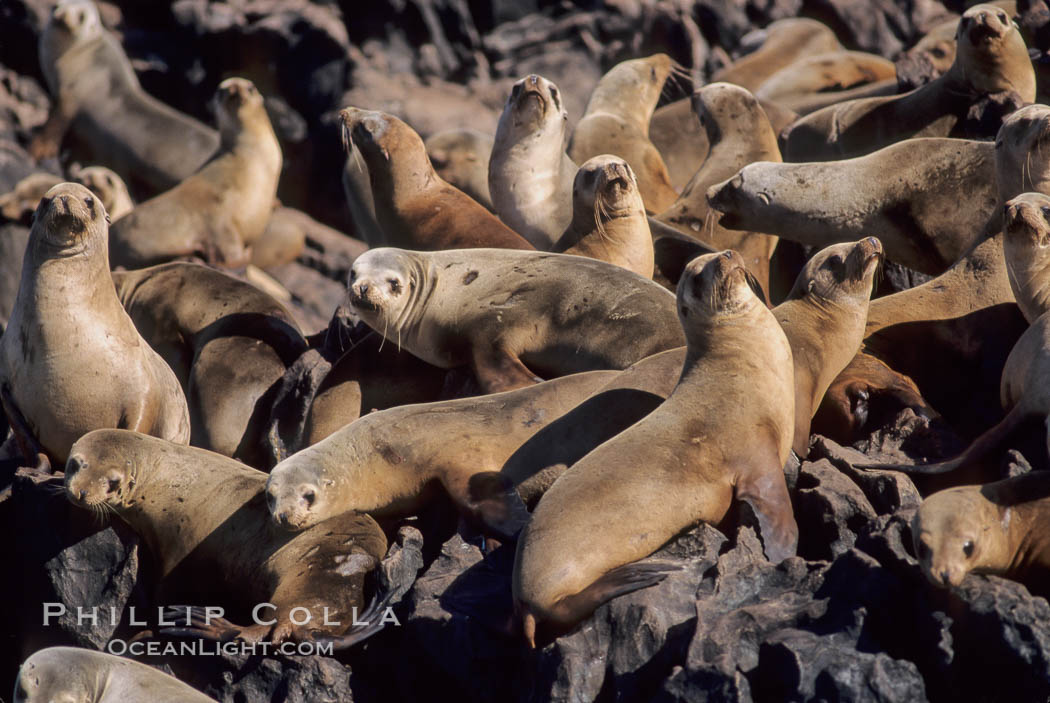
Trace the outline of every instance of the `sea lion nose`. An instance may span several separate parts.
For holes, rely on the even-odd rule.
[[[87,495],[86,490],[80,490],[78,494],[80,500],[85,500]]]
[[[872,246],[878,248],[880,245],[880,241],[874,237],[870,236],[865,239]]]
[[[722,257],[726,259],[727,260],[731,260],[733,257],[733,251],[731,250],[726,250],[722,252]]]
[[[941,572],[940,576],[942,583],[946,586],[950,585],[950,575],[947,569]]]
[[[527,79],[528,83],[530,83],[534,87],[538,85],[539,76],[535,74],[530,74]]]
[[[370,286],[366,283],[359,283],[357,286],[357,292],[360,297],[365,297],[369,290]]]

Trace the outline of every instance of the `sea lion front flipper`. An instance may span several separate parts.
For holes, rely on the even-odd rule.
[[[798,540],[798,529],[789,495],[782,474],[782,467],[778,467],[776,473],[757,471],[743,471],[735,489],[735,498],[749,506],[758,524],[760,536],[767,559],[774,564],[796,555]]]
[[[27,150],[32,157],[38,161],[58,156],[61,143],[73,120],[75,114],[68,114],[68,110],[64,108],[61,101],[57,101],[50,112],[46,121],[33,135]]]
[[[253,641],[261,640],[257,633],[249,632],[254,628],[245,628],[234,624],[224,618],[208,614],[203,607],[189,606],[170,606],[164,610],[162,619],[182,624],[161,628],[159,634],[174,637],[189,637],[221,642],[228,642],[238,638]]]
[[[473,516],[480,524],[483,532],[503,542],[514,541],[521,530],[529,520],[530,514],[509,477],[497,472],[481,472],[470,477],[468,484],[468,504]]]
[[[35,467],[36,472],[42,474],[53,474],[53,468],[44,450],[36,439],[25,418],[17,406],[7,386],[2,386],[0,390],[0,408],[8,423],[17,445],[29,467]]]
[[[539,383],[543,380],[531,372],[516,355],[509,352],[500,345],[488,346],[473,349],[472,368],[478,382],[487,394],[519,389]]]

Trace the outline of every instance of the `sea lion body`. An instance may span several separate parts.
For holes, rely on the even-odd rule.
[[[896,80],[896,72],[893,62],[876,55],[858,51],[834,51],[806,57],[792,63],[771,76],[754,93],[756,98],[778,103],[790,109],[795,109],[796,101],[820,93],[843,91],[885,80]]]
[[[49,703],[57,701],[69,701],[79,703],[144,703],[148,701],[167,701],[173,703],[215,703],[213,699],[173,677],[147,665],[110,654],[74,647],[51,647],[36,652],[21,665],[15,685],[13,699],[17,703]]]
[[[281,150],[265,110],[262,96],[248,80],[232,77],[219,85],[218,112],[222,141],[219,151],[203,168],[168,191],[135,207],[130,213],[113,224],[110,240],[111,265],[133,269],[163,263],[179,257],[197,256],[210,263],[236,268],[248,263],[250,245],[263,234],[271,217],[282,161]]]
[[[767,37],[760,47],[712,75],[710,82],[726,82],[735,84],[754,92],[773,75],[797,61],[808,57],[843,49],[831,28],[818,21],[806,18],[790,18],[773,22],[763,30]]]
[[[425,361],[444,369],[469,364],[483,389],[490,393],[525,386],[546,378],[597,369],[622,369],[648,355],[682,345],[684,339],[674,317],[673,297],[659,285],[616,266],[588,258],[549,253],[485,249],[420,252],[383,248],[368,251],[353,263],[348,294],[351,307],[366,324]]]
[[[513,577],[513,594],[527,640],[534,645],[537,625],[565,631],[607,599],[652,583],[659,579],[628,565],[651,554],[679,532],[700,521],[720,524],[734,499],[750,502],[759,518],[768,555],[775,561],[794,554],[798,533],[783,477],[783,467],[790,451],[794,411],[791,348],[771,312],[755,296],[747,282],[742,258],[731,252],[700,257],[689,264],[679,284],[678,305],[690,347],[680,381],[666,401],[638,423],[593,450],[559,478],[544,495],[519,538]]]
[[[459,128],[436,133],[425,139],[425,146],[436,173],[451,185],[463,191],[491,212],[495,211],[488,183],[489,161],[494,145],[494,136],[471,129]]]
[[[49,458],[64,463],[70,447],[81,435],[99,427],[129,428],[185,444],[190,438],[190,427],[186,399],[172,370],[143,340],[117,298],[109,272],[106,214],[99,201],[84,186],[62,183],[48,191],[38,208],[25,255],[18,296],[7,329],[0,341],[0,384],[25,418]]]

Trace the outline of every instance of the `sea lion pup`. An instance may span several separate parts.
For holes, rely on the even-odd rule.
[[[762,31],[766,34],[766,39],[759,48],[716,72],[711,77],[710,82],[726,82],[735,84],[754,92],[774,74],[802,58],[839,50],[843,48],[830,28],[818,21],[805,18],[790,18],[773,22]]]
[[[573,212],[571,224],[550,250],[556,252],[593,258],[622,267],[646,278],[652,278],[654,267],[653,239],[635,176],[629,165],[620,157],[604,154],[590,159],[582,165],[576,174],[573,187]]]
[[[532,243],[537,249],[548,250],[572,222],[574,182],[577,166],[564,150],[568,129],[568,114],[563,105],[557,86],[540,76],[532,74],[514,83],[499,121],[489,164],[488,183],[495,209],[501,220]]]
[[[29,218],[36,208],[40,201],[51,188],[63,182],[62,178],[50,173],[36,172],[19,181],[11,192],[0,195],[0,215],[9,221],[29,223]],[[71,175],[71,181],[88,187],[100,200],[111,220],[115,219],[130,210],[133,205],[126,186],[121,178],[108,168],[97,166],[93,166],[73,171]]]
[[[643,357],[684,344],[684,336],[674,317],[673,296],[654,282],[603,261],[561,254],[485,249],[415,252],[391,248],[370,249],[354,262],[349,278],[348,301],[354,312],[370,327],[430,364],[447,369],[469,364],[483,390],[488,393],[523,387],[547,378],[590,370],[623,369]]]
[[[379,526],[367,515],[345,513],[295,535],[271,528],[263,494],[267,475],[221,455],[123,430],[98,430],[75,442],[65,469],[65,493],[73,504],[101,513],[114,512],[140,536],[150,552],[159,572],[159,603],[202,603],[224,607],[231,618],[245,620],[255,604],[274,604],[262,611],[264,623],[240,628],[225,620],[204,624],[194,618],[188,631],[220,639],[238,637],[247,641],[305,641],[321,636],[342,636],[351,628],[353,607],[363,612],[365,580],[385,556],[388,542]],[[296,624],[289,615],[293,608],[306,608],[312,617],[304,624]]]
[[[114,222],[128,213],[134,208],[134,204],[124,180],[113,171],[103,166],[90,166],[76,170],[71,174],[73,181],[85,186],[100,198],[110,218]]]
[[[661,213],[674,202],[677,196],[659,152],[648,138],[649,122],[660,96],[663,86],[673,67],[671,58],[665,54],[655,54],[647,58],[621,62],[604,75],[592,93],[584,115],[574,129],[568,153],[575,163],[580,164],[599,154],[613,154],[626,160],[636,174],[644,203],[648,212]]]
[[[384,518],[410,517],[442,493],[449,495],[464,518],[472,525],[502,540],[513,539],[529,516],[512,485],[499,471],[504,461],[525,441],[617,375],[615,371],[597,371],[563,377],[522,389],[492,395],[393,408],[366,415],[274,466],[267,484],[267,498],[271,519],[283,529],[297,531],[349,510],[363,511]]]
[[[221,139],[214,130],[160,102],[143,91],[127,57],[117,41],[102,25],[97,7],[89,0],[67,0],[56,5],[39,39],[41,69],[54,102],[47,122],[34,140],[31,151],[36,158],[56,154],[63,135],[70,128],[87,151],[84,161],[106,164],[137,188],[152,194],[171,188],[198,170],[218,148]]]
[[[1021,311],[1029,323],[1033,323],[1050,309],[1050,197],[1041,193],[1024,193],[1006,203],[1003,250],[1011,289]]]
[[[15,304],[7,329],[0,341],[0,391],[9,421],[24,442],[35,440],[50,459],[64,464],[71,445],[86,432],[103,427],[128,428],[185,444],[191,437],[186,400],[175,376],[163,359],[144,342],[116,295],[110,275],[107,248],[107,214],[96,197],[82,185],[67,183],[52,187],[38,206],[23,262],[22,276]]]
[[[343,142],[349,153],[351,143],[358,150],[368,170],[376,218],[383,235],[382,245],[401,247],[416,250],[437,250],[482,247],[532,250],[533,246],[472,198],[446,182],[435,173],[420,136],[400,119],[388,114],[349,107],[341,111]],[[369,240],[370,247],[378,245]]]
[[[911,527],[915,552],[923,572],[930,582],[938,588],[958,587],[968,573],[993,574],[1023,583],[1035,596],[1050,596],[1050,544],[1045,527],[1050,517],[1050,473],[1043,471],[1034,471],[1023,475],[979,486],[975,485],[955,487],[935,493],[925,499],[912,519]]]
[[[666,401],[638,423],[596,448],[558,478],[544,495],[519,538],[513,574],[513,595],[527,641],[534,647],[538,626],[560,633],[572,627],[608,599],[657,583],[665,574],[631,563],[648,556],[677,534],[700,521],[719,524],[735,499],[749,502],[757,516],[767,557],[776,562],[795,554],[798,532],[782,471],[791,447],[794,414],[792,358],[789,343],[769,309],[753,294],[741,256],[729,251],[700,257],[689,264],[679,284],[677,302],[689,349],[679,383]]]
[[[261,466],[267,391],[281,380],[287,368],[306,348],[306,343],[292,316],[272,297],[251,285],[203,265],[177,262],[112,275],[118,297],[140,333],[174,371],[184,391],[190,409],[191,444],[245,461],[254,466]]]
[[[701,88],[693,94],[693,107],[699,121],[707,133],[710,150],[707,157],[674,204],[656,217],[692,237],[702,240],[717,249],[730,248],[743,255],[750,271],[755,275],[765,291],[769,290],[769,260],[776,246],[777,237],[761,233],[770,230],[729,231],[717,224],[707,202],[706,193],[711,186],[728,178],[745,166],[756,161],[780,162],[780,154],[775,134],[763,109],[749,92],[738,86],[726,83],[714,83]]]
[[[861,157],[839,161],[810,163],[752,163],[706,191],[710,207],[721,213],[721,227],[766,232],[810,246],[824,246],[835,241],[852,241],[868,234],[879,237],[890,260],[931,275],[941,274],[979,241],[983,227],[999,208],[995,171],[995,147],[989,142],[941,138],[909,139]]]
[[[894,63],[878,55],[862,52],[840,50],[802,58],[781,69],[763,83],[754,93],[756,98],[772,101],[794,110],[795,103],[818,93],[838,92],[886,80],[896,80],[896,71]]]
[[[13,698],[14,703],[51,703],[61,701],[81,703],[146,703],[150,701],[166,701],[174,703],[215,703],[214,700],[172,676],[150,666],[115,655],[74,647],[50,647],[36,652],[21,665],[15,684]]]
[[[956,36],[957,54],[949,71],[931,82],[903,95],[873,98],[834,105],[804,116],[781,135],[783,156],[788,161],[821,161],[848,158],[865,154],[910,137],[936,137],[959,136],[957,128],[972,104],[978,99],[991,94],[1014,93],[1014,99],[1026,103],[1034,102],[1036,93],[1034,71],[1023,39],[1005,11],[990,5],[976,5],[965,12],[960,19]]]
[[[447,130],[433,134],[424,141],[425,147],[437,174],[453,186],[461,190],[492,212],[494,207],[488,184],[489,160],[494,147],[494,136],[471,129],[459,128]]]
[[[281,149],[264,107],[262,96],[251,82],[242,78],[228,78],[220,84],[216,94],[217,114],[221,137],[220,149],[205,166],[170,190],[135,207],[129,214],[113,223],[110,240],[111,265],[134,269],[165,262],[180,257],[197,256],[209,263],[238,268],[248,263],[248,248],[265,230],[271,215],[282,162]]]

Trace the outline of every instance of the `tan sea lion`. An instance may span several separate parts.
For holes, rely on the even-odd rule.
[[[109,271],[106,212],[96,197],[82,185],[65,183],[49,190],[37,209],[24,260],[18,295],[7,329],[0,341],[0,383],[5,409],[13,427],[23,424],[11,414],[22,416],[26,429],[52,461],[64,462],[73,443],[85,433],[101,427],[128,428],[185,444],[191,435],[186,401],[175,375],[159,355],[146,344],[118,300]]]
[[[488,183],[489,161],[494,145],[494,139],[491,135],[467,128],[458,128],[432,134],[424,142],[429,157],[436,173],[451,185],[461,190],[492,212],[495,211]]]
[[[213,699],[173,677],[153,667],[115,655],[74,647],[51,647],[36,652],[21,665],[15,684],[13,698],[14,703],[56,703],[63,700],[72,703],[136,703],[148,701],[166,701],[174,703],[215,703]]]
[[[390,248],[370,249],[354,262],[349,281],[348,300],[355,313],[370,327],[423,360],[445,369],[469,364],[482,388],[489,393],[530,385],[544,378],[597,369],[621,369],[650,354],[683,345],[684,340],[672,307],[674,297],[658,285],[622,268],[593,259],[550,253],[484,249],[418,252]]]
[[[577,166],[565,151],[568,128],[568,114],[563,105],[557,86],[543,77],[533,74],[515,82],[500,118],[489,164],[488,183],[496,212],[504,222],[539,249],[548,250],[570,224],[573,216],[573,184]]]
[[[197,256],[210,263],[237,268],[249,262],[248,248],[264,232],[271,215],[282,162],[281,149],[264,107],[262,96],[251,82],[241,78],[228,78],[217,89],[217,112],[222,140],[218,152],[203,168],[168,191],[135,207],[129,214],[112,224],[110,240],[110,260],[112,265],[133,269],[163,263],[179,257]]]
[[[1033,323],[1050,309],[1050,232],[1050,197],[1041,193],[1024,193],[1008,201],[1005,206],[1003,245],[1003,252],[1011,289],[1021,311],[1029,323]]]
[[[619,157],[606,154],[591,158],[580,167],[574,179],[572,221],[558,241],[551,247],[551,251],[598,259],[621,267],[647,278],[652,278],[654,266],[653,239],[635,176],[627,162]]]
[[[134,208],[134,203],[126,185],[121,177],[113,171],[103,166],[91,166],[78,169],[71,174],[72,180],[85,186],[100,198],[110,217],[114,222],[124,216]]]
[[[435,250],[482,247],[532,250],[533,246],[469,196],[446,182],[435,173],[419,135],[400,119],[390,115],[349,107],[341,111],[344,146],[353,145],[359,152],[368,169],[377,222],[382,230],[383,244],[417,250]],[[377,244],[369,240],[370,247]]]
[[[754,93],[756,98],[777,103],[796,111],[796,102],[818,93],[838,92],[886,80],[897,80],[894,63],[878,55],[862,52],[841,50],[804,57],[779,70],[763,83]]]
[[[266,269],[294,261],[303,251],[306,245],[307,232],[316,228],[330,229],[314,220],[301,211],[278,205],[273,210],[264,230],[250,247],[250,264],[260,269]]]
[[[713,74],[709,82],[726,82],[735,84],[754,92],[774,74],[800,59],[842,49],[833,31],[818,21],[806,18],[790,18],[773,22],[763,30],[766,36],[765,40],[759,48]]]
[[[139,270],[113,274],[117,295],[141,335],[175,372],[190,406],[191,444],[245,461],[252,466],[262,466],[261,446],[265,431],[267,391],[281,379],[287,367],[306,349],[306,343],[291,315],[275,299],[249,284],[200,264],[175,262]]]
[[[709,208],[706,196],[708,189],[755,161],[780,162],[780,154],[775,134],[765,113],[752,95],[741,87],[726,83],[714,83],[696,91],[693,96],[694,110],[707,135],[710,146],[708,156],[672,206],[656,217],[692,237],[702,240],[717,249],[732,249],[744,256],[749,269],[759,281],[765,291],[769,291],[769,262],[777,243],[777,237],[761,233],[770,230],[730,231],[720,226]]]
[[[592,93],[584,115],[574,128],[568,153],[575,163],[580,164],[599,154],[613,154],[626,160],[636,175],[647,211],[654,213],[662,212],[678,198],[659,152],[649,139],[649,122],[660,96],[663,86],[673,67],[670,57],[665,54],[656,54],[647,58],[621,62],[604,75]]]
[[[791,126],[782,136],[782,151],[786,161],[822,161],[860,156],[906,138],[961,136],[957,129],[974,101],[991,94],[1011,93],[1014,101],[1029,103],[1035,100],[1035,76],[1024,41],[1004,10],[991,5],[977,5],[967,10],[960,19],[956,36],[957,54],[951,68],[944,75],[904,95],[872,98],[833,105],[805,116]]]
[[[102,25],[97,7],[89,0],[67,0],[56,5],[39,40],[41,69],[54,102],[47,122],[34,140],[31,150],[36,158],[56,154],[64,133],[70,128],[87,152],[82,160],[109,166],[136,188],[151,194],[171,188],[197,171],[219,147],[220,137],[214,130],[160,102],[143,91],[127,57],[118,42]]]
[[[1050,542],[1047,538],[1045,526],[1050,516],[1050,477],[1045,471],[1034,471],[1023,475],[980,486],[961,486],[938,492],[925,499],[913,518],[911,527],[915,552],[925,577],[937,588],[959,587],[968,573],[995,574],[1025,584],[1035,596],[1050,596]]]
[[[40,201],[49,189],[62,182],[61,178],[51,173],[43,172],[34,172],[19,181],[15,186],[13,190],[0,196],[0,215],[8,221],[29,223],[29,217],[34,212]]]
[[[519,538],[513,576],[513,595],[527,641],[534,647],[537,628],[564,632],[606,600],[657,582],[664,576],[631,564],[653,552],[677,534],[700,521],[719,524],[735,499],[749,502],[758,518],[767,555],[776,562],[795,554],[798,534],[782,469],[790,451],[794,409],[791,349],[778,323],[748,285],[744,261],[729,251],[691,261],[679,284],[677,303],[690,347],[680,381],[666,401],[637,424],[596,448],[562,475],[544,495]]]
[[[112,221],[134,207],[125,183],[116,173],[104,167],[94,166],[73,170],[71,174],[71,181],[88,187],[101,201]],[[30,223],[28,219],[48,190],[62,182],[62,178],[51,173],[35,172],[18,182],[12,191],[0,196],[0,215],[9,221]]]
[[[900,91],[898,79],[886,79],[881,81],[865,84],[845,90],[810,94],[793,99],[790,103],[790,109],[796,120],[803,116],[832,105],[843,103],[847,101],[877,97],[897,95]],[[784,110],[789,110],[785,105]],[[778,133],[782,133],[783,127]]]
[[[158,568],[160,603],[173,605],[183,603],[223,607],[231,619],[247,620],[257,604],[273,604],[254,613],[261,620],[252,626],[238,627],[225,618],[202,624],[195,615],[183,631],[224,640],[237,637],[247,641],[307,641],[319,636],[340,637],[353,628],[353,609],[364,612],[366,578],[379,564],[388,550],[384,533],[368,515],[347,513],[296,534],[271,529],[263,493],[267,475],[221,455],[123,430],[100,430],[87,434],[73,446],[65,471],[65,493],[74,504],[94,511],[115,513],[141,537]],[[311,617],[306,623],[302,614],[293,617],[293,608],[306,609]]]
[[[933,276],[944,272],[979,241],[985,224],[998,208],[994,146],[987,142],[940,138],[910,139],[861,157],[838,161],[810,163],[752,163],[706,191],[710,206],[722,214],[719,224],[724,228],[767,232],[813,247],[840,241],[852,241],[869,234],[883,241],[887,259]]]

